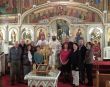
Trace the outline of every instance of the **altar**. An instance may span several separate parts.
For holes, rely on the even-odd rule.
[[[24,77],[25,80],[28,80],[28,87],[34,87],[32,86],[37,87],[57,87],[58,78],[61,72],[57,70],[53,71],[51,71],[46,75],[41,75],[33,74],[33,72],[31,72]]]

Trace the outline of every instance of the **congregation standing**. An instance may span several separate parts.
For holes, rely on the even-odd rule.
[[[43,64],[47,63],[48,64],[50,68],[54,69],[58,68],[57,69],[61,70],[61,73],[64,78],[63,77],[63,82],[67,81],[68,80],[67,75],[71,73],[71,77],[73,78],[72,83],[73,87],[79,87],[79,84],[85,84],[85,72],[87,75],[87,85],[92,86],[93,84],[92,71],[93,59],[93,55],[92,44],[91,42],[87,42],[85,47],[84,41],[85,40],[81,38],[78,42],[75,42],[69,41],[69,38],[64,38],[66,39],[62,42],[58,41],[56,36],[52,36],[52,40],[48,42],[45,37],[46,36],[42,35],[35,45],[32,41],[32,43],[24,43],[26,42],[22,39],[19,44],[17,41],[11,49],[10,47],[8,65],[10,68],[10,81],[11,85],[13,85],[17,82],[21,82],[25,83],[24,78],[24,76],[30,72],[31,72],[32,68],[33,63],[34,64],[38,65],[39,64]],[[46,50],[46,54],[45,52]]]

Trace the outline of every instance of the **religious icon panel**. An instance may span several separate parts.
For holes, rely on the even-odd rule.
[[[33,38],[34,34],[32,30],[33,29],[23,28],[22,30],[21,38],[25,40],[27,44],[28,42],[29,44],[32,40],[33,42],[34,36]]]
[[[5,28],[4,30],[1,26],[0,28],[0,44],[2,44],[2,43],[5,39]]]
[[[93,52],[95,59],[95,60],[99,60],[101,57],[101,51],[102,41],[102,37],[101,39],[103,31],[102,30],[100,27],[92,27],[92,29],[91,27],[89,31],[90,37],[89,35],[90,40],[93,44]]]
[[[38,27],[40,28],[36,29],[36,36],[37,40],[40,40],[43,35],[45,38],[48,38],[47,35],[48,37],[47,33],[48,35],[47,29],[43,27]]]
[[[108,28],[107,33],[107,43],[108,41],[107,46],[110,46],[110,28]]]
[[[14,44],[15,41],[18,41],[18,32],[16,28],[11,28],[9,32],[9,43],[10,45]]]
[[[77,27],[73,27],[70,31],[70,36],[72,40],[73,41],[77,42],[77,44],[80,39],[84,39],[85,41],[85,32],[83,27],[79,26]]]

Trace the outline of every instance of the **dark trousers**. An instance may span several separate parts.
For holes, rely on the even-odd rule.
[[[11,83],[14,83],[15,81],[19,82],[20,80],[19,76],[20,78],[20,61],[11,61],[10,73],[10,77]]]
[[[88,85],[93,85],[93,79],[92,74],[93,64],[85,64],[86,72],[88,81]]]
[[[23,66],[23,62],[21,60],[20,71],[20,78],[21,82],[24,81],[24,71]]]
[[[31,72],[31,65],[23,65],[24,72],[23,70],[24,73],[24,76],[30,72]]]
[[[71,78],[70,80],[71,74],[70,64],[68,63],[66,64],[61,66],[61,74],[63,78],[63,80],[61,81],[66,82],[70,82]]]
[[[81,84],[84,84],[85,82],[85,67],[84,63],[82,63],[80,64],[79,73],[79,79]]]

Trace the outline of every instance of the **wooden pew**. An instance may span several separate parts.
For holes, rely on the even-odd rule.
[[[107,85],[107,81],[110,81],[110,74],[103,73],[99,73],[99,71],[96,71],[96,87],[110,87],[110,86],[105,86]]]
[[[110,80],[107,80],[106,83],[106,87],[110,87]]]

